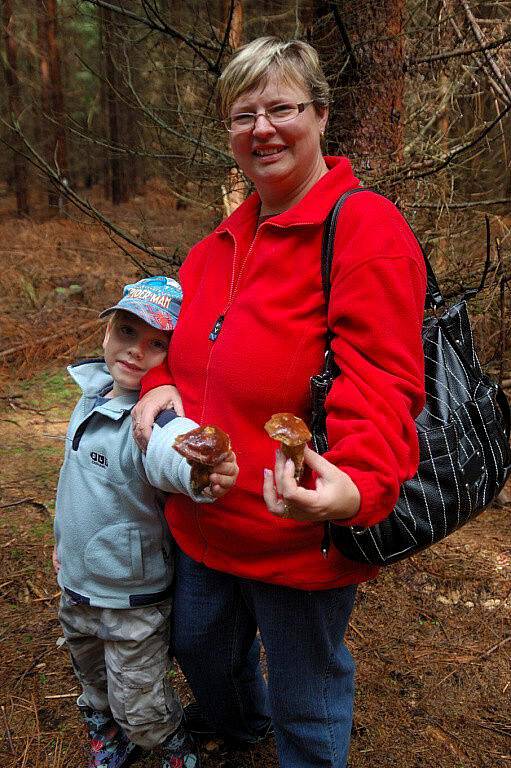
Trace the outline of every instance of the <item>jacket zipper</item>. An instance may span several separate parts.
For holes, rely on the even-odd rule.
[[[270,222],[264,222],[257,229],[249,249],[241,265],[236,280],[234,270],[236,262],[237,250],[237,245],[236,238],[229,232],[234,242],[233,271],[232,269],[231,283],[227,305],[216,321],[208,337],[212,342],[216,341],[222,329],[227,313],[231,307],[237,295],[240,285],[244,269],[256,243],[261,227]],[[204,416],[208,390],[210,365],[214,347],[214,342],[211,346],[206,367],[206,380],[204,392],[200,423],[204,424]],[[204,541],[203,560],[207,549],[208,543],[200,524],[198,505],[196,504],[195,515],[197,527]],[[297,226],[308,226],[314,224],[314,222],[300,222]],[[278,224],[271,223],[272,226],[282,229],[288,228]]]

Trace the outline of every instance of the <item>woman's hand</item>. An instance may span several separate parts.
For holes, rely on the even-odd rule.
[[[150,438],[154,421],[158,414],[162,411],[168,409],[173,408],[178,416],[184,416],[184,412],[180,395],[176,387],[169,385],[162,385],[146,393],[131,411],[131,415],[133,423],[133,433],[134,439],[140,449],[145,453]]]
[[[269,511],[279,517],[289,517],[299,521],[321,521],[347,519],[355,515],[360,507],[360,494],[356,485],[347,474],[307,447],[305,447],[305,463],[317,473],[316,486],[315,490],[299,487],[294,477],[294,464],[290,459],[286,460],[281,451],[277,451],[274,473],[267,468],[264,472],[263,496]]]
[[[234,485],[237,479],[239,472],[235,454],[231,451],[228,457],[222,462],[214,466],[210,475],[210,484],[209,488],[205,490],[205,494],[214,498],[219,498],[225,495]]]

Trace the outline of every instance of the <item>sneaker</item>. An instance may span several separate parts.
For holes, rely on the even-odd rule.
[[[183,708],[183,724],[188,732],[192,733],[199,740],[210,738],[223,738],[227,746],[236,749],[247,749],[262,742],[271,735],[273,734],[273,727],[270,719],[266,725],[252,736],[248,737],[236,737],[222,734],[210,722],[200,706],[196,701],[193,701]]]
[[[90,756],[88,768],[126,768],[135,761],[141,752],[139,747],[130,741],[122,729],[111,716],[94,710],[88,707],[79,706],[80,710],[87,729],[90,740]]]
[[[166,739],[162,746],[163,750],[163,755],[162,768],[201,768],[201,763],[199,751],[195,743],[193,736],[185,730],[184,726],[180,725],[178,729]]]

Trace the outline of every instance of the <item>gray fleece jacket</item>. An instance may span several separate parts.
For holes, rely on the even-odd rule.
[[[146,454],[142,453],[133,440],[130,413],[138,398],[138,392],[109,399],[103,397],[112,387],[112,379],[103,360],[93,360],[71,366],[67,370],[84,392],[71,416],[66,439],[65,455],[57,490],[55,524],[54,528],[60,567],[58,583],[77,603],[106,608],[126,608],[154,604],[169,597],[173,571],[172,541],[163,515],[165,493],[186,493],[202,503],[212,500],[194,496],[190,484],[190,464],[172,448],[175,437],[197,427],[195,422],[169,411],[160,414],[154,426]]]

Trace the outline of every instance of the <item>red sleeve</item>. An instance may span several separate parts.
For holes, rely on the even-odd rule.
[[[167,360],[158,366],[156,366],[147,372],[142,378],[139,399],[143,397],[147,392],[161,385],[174,384],[174,381],[168,365],[168,357]]]
[[[369,526],[385,518],[392,510],[398,498],[400,485],[415,473],[418,463],[418,439],[414,420],[424,405],[424,360],[421,336],[426,282],[423,258],[415,239],[396,208],[386,199],[371,195],[368,203],[363,200],[367,194],[351,198],[341,214],[336,235],[329,314],[329,324],[335,334],[331,347],[342,373],[335,381],[327,399],[327,427],[330,449],[324,456],[349,475],[360,490],[361,504],[358,514],[343,524]]]

